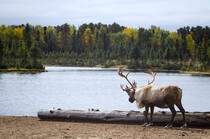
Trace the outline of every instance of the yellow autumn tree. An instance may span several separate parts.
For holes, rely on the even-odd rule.
[[[138,37],[138,31],[136,29],[132,28],[125,28],[123,31],[124,36],[125,34],[126,42],[129,43],[133,41],[136,41]]]
[[[83,41],[85,48],[85,52],[88,52],[90,48],[94,46],[95,44],[95,36],[92,32],[90,28],[86,28],[86,30],[84,32],[83,37]]]
[[[62,36],[60,31],[58,34],[57,41],[57,45],[60,50],[62,50],[63,49],[62,44]]]
[[[18,27],[13,30],[14,32],[14,36],[18,39],[23,39],[23,29],[20,27]]]
[[[37,26],[36,27],[39,32],[39,40],[41,43],[45,43],[44,36],[44,29],[40,26],[39,25]]]
[[[150,30],[153,35],[151,39],[151,43],[153,48],[160,48],[161,46],[161,36],[162,30],[160,28],[153,25],[151,26],[151,30]]]
[[[176,32],[173,32],[168,35],[171,37],[176,43],[176,41],[178,38],[178,36]]]
[[[191,34],[189,34],[186,36],[187,48],[192,56],[194,57],[195,55],[195,41],[193,39]]]
[[[178,39],[177,37],[178,41],[179,47],[182,47],[182,44],[183,42],[181,33],[179,33],[178,35]]]

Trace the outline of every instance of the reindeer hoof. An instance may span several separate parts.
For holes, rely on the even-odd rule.
[[[149,125],[149,123],[145,123],[140,126],[145,127],[148,125]]]
[[[179,128],[186,128],[187,127],[187,123],[184,124],[184,125]]]
[[[153,123],[150,123],[145,126],[153,126]]]
[[[174,126],[171,124],[169,124],[164,127],[165,128],[172,128]]]

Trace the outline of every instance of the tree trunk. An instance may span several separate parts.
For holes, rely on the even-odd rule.
[[[48,120],[69,121],[79,121],[94,122],[115,123],[141,124],[144,123],[144,116],[142,112],[134,111],[103,111],[91,110],[87,111],[79,110],[63,110],[60,109],[56,110],[40,110],[38,113],[38,117],[42,120]],[[186,112],[186,119],[188,126],[195,126],[210,127],[210,112]],[[155,112],[153,115],[153,121],[155,125],[166,125],[170,120],[171,116],[171,112]],[[183,125],[182,118],[182,114],[179,112],[177,112],[174,123],[174,125],[179,126]],[[149,114],[148,117],[149,119]]]

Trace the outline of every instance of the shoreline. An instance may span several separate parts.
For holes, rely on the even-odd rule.
[[[172,73],[173,73],[190,74],[194,76],[210,76],[210,71],[192,71],[194,70],[190,71],[176,70],[158,69],[153,69],[154,72]],[[54,64],[56,65],[51,64],[47,64],[43,66],[56,66],[73,67],[87,67],[98,68],[115,69],[117,70],[118,68],[122,68],[129,71],[137,71],[142,72],[146,69],[130,69],[126,66],[128,65],[120,65],[105,67],[103,65],[87,66],[80,66],[64,65],[60,65]],[[13,68],[9,68],[7,69],[0,69],[0,73],[16,72],[19,73],[32,73],[45,72],[49,72],[45,69],[31,69],[19,68],[21,69]]]
[[[0,69],[0,73],[16,72],[21,73],[32,73],[43,72],[47,72],[47,70],[45,69],[31,69],[19,68],[21,69],[13,68],[10,68],[6,69]]]
[[[45,64],[45,66],[56,66],[71,67],[86,67],[99,68],[114,69],[122,68],[129,71],[138,71],[142,72],[146,69],[129,69],[127,65],[118,65],[106,67],[102,65],[88,66],[81,66],[65,65],[49,64]],[[153,69],[154,72],[172,73],[178,73],[187,74],[191,74],[195,76],[210,76],[210,71],[192,71],[194,70],[190,71],[176,70],[160,69]]]
[[[186,128],[182,129],[178,127],[170,128],[167,129],[162,126],[143,127],[138,124],[134,125],[130,124],[113,124],[101,123],[79,122],[73,122],[67,121],[69,122],[51,121],[43,121],[36,117],[26,116],[0,116],[0,137],[3,138],[67,138],[72,139],[79,138],[83,139],[90,138],[98,138],[105,139],[109,138],[116,139],[120,138],[124,139],[131,138],[171,138],[173,139],[178,138],[190,138],[194,139],[199,138],[210,138],[210,129],[196,128]]]
[[[199,75],[197,76],[201,75],[210,76],[210,72],[205,71],[207,72],[194,71],[180,71],[180,73],[190,74],[195,75]]]

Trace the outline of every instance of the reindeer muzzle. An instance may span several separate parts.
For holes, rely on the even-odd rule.
[[[132,103],[136,100],[134,98],[130,97],[129,100],[130,103]]]

